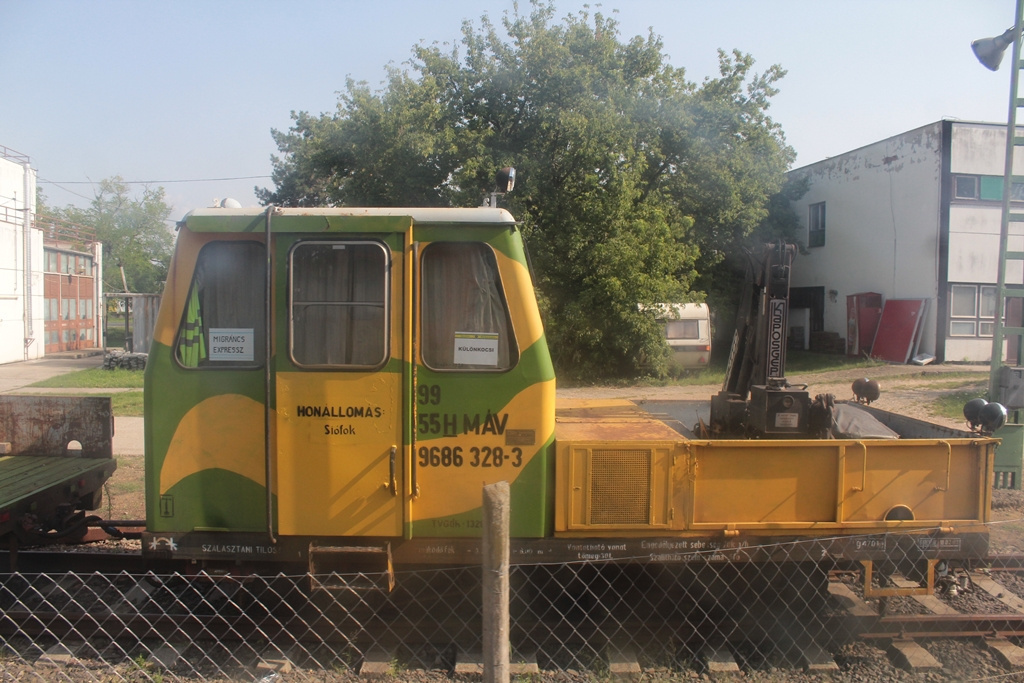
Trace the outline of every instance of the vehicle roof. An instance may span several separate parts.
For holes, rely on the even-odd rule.
[[[379,207],[288,208],[274,207],[272,216],[373,217],[411,217],[416,223],[491,223],[514,224],[515,220],[507,210],[500,208],[481,207],[469,208]],[[181,222],[187,223],[192,219],[222,218],[251,219],[261,217],[266,213],[266,207],[253,207],[249,208],[203,208],[195,209],[187,213]]]
[[[705,303],[660,303],[646,307],[655,312],[657,319],[673,320],[699,318],[709,316],[709,306]]]

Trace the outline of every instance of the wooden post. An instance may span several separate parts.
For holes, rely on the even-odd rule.
[[[485,683],[507,683],[510,679],[509,602],[510,597],[509,580],[509,525],[510,491],[508,483],[503,481],[483,487],[483,537],[482,541],[483,573],[482,625],[484,670],[483,679]]]

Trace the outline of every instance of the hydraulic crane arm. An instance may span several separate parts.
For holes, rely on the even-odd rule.
[[[810,422],[811,402],[805,388],[790,388],[785,376],[786,351],[790,277],[795,245],[780,243],[765,245],[760,254],[750,259],[722,390],[711,400],[711,429],[716,434],[724,436],[790,437],[811,435],[812,429]]]

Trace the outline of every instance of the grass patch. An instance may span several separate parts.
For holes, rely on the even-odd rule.
[[[71,390],[65,392],[49,393],[45,395],[58,396],[88,396],[97,397],[110,396],[113,415],[121,417],[144,417],[143,391],[120,391],[107,394],[100,392],[78,392]]]
[[[939,391],[948,390],[977,391],[979,396],[987,394],[987,382],[976,376],[972,377],[969,376],[965,377],[946,379],[949,375],[931,375],[927,384],[927,389]],[[920,382],[908,381],[896,382],[886,388],[892,389],[903,388],[910,388],[920,386]],[[942,379],[931,381],[940,376]],[[913,380],[915,377],[911,377],[907,380]]]
[[[951,419],[963,419],[963,406],[970,400],[981,397],[988,392],[984,389],[960,389],[962,390],[953,391],[935,400],[929,407],[933,415]]]
[[[65,388],[120,388],[139,389],[143,388],[144,372],[136,371],[119,368],[109,370],[101,368],[90,368],[57,376],[32,384],[33,387]]]
[[[704,368],[699,369],[683,370],[674,375],[668,382],[669,384],[685,386],[700,385],[722,384],[725,376],[725,371],[724,367],[709,366]]]
[[[814,353],[808,351],[788,350],[786,361],[786,374],[809,374],[839,370],[862,368],[872,368],[887,365],[887,363],[862,357],[855,357],[833,354]]]
[[[112,409],[115,416],[128,417],[144,417],[144,412],[143,391],[128,391],[115,393],[111,395],[112,403]]]

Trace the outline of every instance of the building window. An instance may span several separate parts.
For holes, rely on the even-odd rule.
[[[388,357],[388,317],[390,254],[383,243],[362,241],[308,242],[298,244],[292,251],[290,276],[291,294],[291,350],[294,361],[301,366],[325,366],[366,370],[384,365]]]
[[[987,176],[955,175],[954,179],[953,198],[963,200],[1002,201],[1004,182],[1003,176]],[[1016,181],[1011,184],[1011,201],[1024,201],[1024,183]]]
[[[994,329],[997,287],[991,285],[953,284],[950,290],[950,319],[949,336],[954,337],[992,337]]]
[[[979,199],[980,195],[979,188],[979,176],[957,175],[954,179],[954,197],[958,199]]]
[[[821,247],[825,245],[825,229],[826,223],[825,202],[822,202],[809,205],[808,238],[808,247]]]

